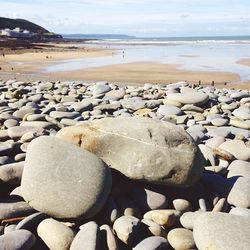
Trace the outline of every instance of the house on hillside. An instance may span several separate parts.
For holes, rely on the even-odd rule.
[[[10,29],[6,29],[0,30],[0,34],[1,36],[5,36],[13,38],[31,38],[33,36],[33,32],[32,34],[31,32],[27,30],[23,30],[18,27],[12,30]]]

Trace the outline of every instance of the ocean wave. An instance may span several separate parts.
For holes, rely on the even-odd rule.
[[[97,40],[89,41],[86,43],[91,44],[114,45],[169,45],[180,45],[191,44],[189,45],[198,44],[204,45],[215,44],[230,44],[239,45],[246,44],[250,44],[250,40],[190,40],[177,41],[171,40],[158,40],[154,39],[150,40],[144,39],[132,39],[128,40],[114,39],[107,39],[103,40]]]

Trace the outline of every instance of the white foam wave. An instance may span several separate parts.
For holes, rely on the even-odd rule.
[[[93,44],[113,45],[180,45],[191,44],[189,45],[196,44],[206,45],[213,44],[230,44],[239,45],[246,44],[250,44],[250,40],[191,40],[176,41],[174,40],[157,40],[151,39],[153,40],[137,39],[126,40],[116,39],[107,39],[103,40],[97,40],[89,41],[86,43]]]

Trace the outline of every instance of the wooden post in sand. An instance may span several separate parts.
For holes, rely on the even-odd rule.
[[[201,83],[201,80],[199,80],[198,84],[200,87]]]
[[[214,80],[213,82],[212,80],[212,86],[216,85],[215,84]]]

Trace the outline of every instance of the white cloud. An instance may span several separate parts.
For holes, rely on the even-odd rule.
[[[143,34],[161,34],[180,33],[185,32],[190,34],[208,31],[216,33],[219,28],[222,32],[243,33],[247,32],[250,20],[250,2],[247,0],[153,0],[62,0],[39,0],[35,1],[31,0],[10,0],[6,1],[0,0],[0,16],[25,18],[38,23],[48,29],[56,32],[67,33],[85,32],[94,33],[111,33],[116,32],[134,34],[138,33]],[[235,27],[230,30],[229,27]]]

